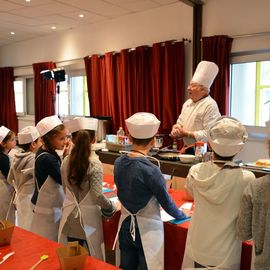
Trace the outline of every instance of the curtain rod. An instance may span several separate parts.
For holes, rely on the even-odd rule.
[[[75,58],[67,60],[63,60],[61,61],[56,62],[54,63],[59,64],[72,61],[77,61],[82,60],[85,58],[83,57],[81,58]],[[185,38],[181,38],[183,39],[175,40],[170,40],[173,41],[175,44],[175,42],[179,42],[181,41],[191,43],[191,39]],[[12,67],[14,68],[31,68],[32,66],[32,64],[28,65],[14,66]],[[129,51],[129,52],[131,51],[136,49],[134,48],[130,48]],[[120,53],[119,51],[115,51],[112,53],[117,54],[115,53]],[[99,54],[99,56],[103,56],[105,54]],[[150,47],[152,46],[150,45],[144,45]],[[162,42],[160,43],[165,44],[165,42]],[[91,57],[90,55],[89,57]]]
[[[56,62],[54,63],[58,64],[72,61],[76,61],[83,60],[83,58],[72,58],[74,59],[64,60]],[[28,65],[14,66],[12,67],[16,68],[31,68],[32,66],[32,64]]]
[[[245,38],[250,37],[263,36],[270,35],[270,31],[264,31],[266,32],[262,32],[252,33],[246,34],[232,35],[231,37],[236,39],[239,38]]]

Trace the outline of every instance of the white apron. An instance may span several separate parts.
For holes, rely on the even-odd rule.
[[[59,225],[62,214],[62,209],[63,203],[65,196],[62,185],[55,182],[51,176],[48,176],[43,185],[39,188],[36,178],[35,178],[38,191],[38,196],[36,204],[34,207],[34,213],[32,222],[31,227],[31,231],[44,237],[57,242],[58,237],[58,233]],[[48,153],[43,152],[36,158]]]
[[[90,195],[90,190],[87,194],[78,204],[78,202],[74,194],[66,186],[66,195],[63,206],[63,212],[59,228],[58,241],[59,243],[66,244],[67,242],[67,235],[64,234],[64,227],[70,214],[76,209],[78,217],[80,220],[81,225],[85,233],[86,240],[88,245],[91,256],[92,256],[104,261],[105,256],[105,252],[103,236],[103,230],[102,219],[100,209],[93,201]]]
[[[194,268],[194,262],[196,261],[199,263],[196,259],[194,255],[193,250],[191,243],[189,234],[188,233],[186,240],[186,244],[184,256],[181,270],[201,270],[205,269],[218,270],[239,270],[240,268],[240,261],[239,259],[239,264],[236,264],[228,266],[228,260],[230,260],[230,257],[233,253],[236,254],[238,253],[239,258],[241,258],[241,248],[238,247],[238,245],[234,245],[230,250],[227,255],[222,262],[218,265],[214,267],[209,266],[206,268]],[[239,242],[239,245],[241,245],[241,242]],[[207,242],[207,237],[206,240]]]
[[[34,179],[32,180],[28,181],[19,186],[17,186],[15,181],[13,179],[13,186],[15,190],[15,194],[14,203],[16,207],[17,213],[17,225],[22,228],[26,230],[30,230],[31,228],[32,221],[33,217],[33,204],[31,203],[31,199],[33,195],[34,191],[35,184]],[[22,170],[22,173],[26,173],[34,170],[34,168],[30,168],[28,169]]]
[[[137,220],[138,226],[140,233],[143,249],[145,255],[145,259],[147,264],[148,270],[164,270],[164,233],[163,222],[160,216],[160,206],[158,202],[153,196],[146,206],[135,214],[130,213],[125,207],[121,206],[121,216],[119,221],[118,230],[115,241],[114,246],[115,247],[116,242],[118,239],[118,235],[122,224],[125,219],[129,216],[131,216],[131,221],[130,232],[134,240],[136,236],[135,233],[135,215]],[[119,259],[119,252],[118,248],[116,251],[116,255]]]
[[[15,223],[15,209],[13,203],[13,199],[14,191],[12,194],[12,187],[7,183],[6,179],[2,173],[0,171],[0,220],[9,220],[10,222]]]

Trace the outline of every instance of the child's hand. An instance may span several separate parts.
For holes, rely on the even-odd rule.
[[[116,211],[120,211],[121,209],[121,202],[118,200],[114,202],[114,204]]]
[[[74,145],[70,139],[68,139],[65,146],[63,154],[63,158],[70,154],[71,152],[71,150],[73,146]]]

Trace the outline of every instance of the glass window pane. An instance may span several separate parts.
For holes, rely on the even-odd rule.
[[[78,76],[74,77],[71,77],[70,80],[70,114],[73,115],[83,116],[84,114],[84,76]]]
[[[16,112],[19,113],[24,113],[24,105],[23,88],[23,81],[21,81],[17,80],[19,81],[14,81],[14,85],[15,99]]]
[[[262,62],[261,63],[261,69],[260,84],[263,85],[270,85],[270,61],[264,61]]]
[[[68,78],[66,74],[66,80],[61,82],[60,83],[60,92],[61,93],[57,94],[56,101],[56,105],[58,113],[60,116],[64,116],[69,115],[69,103],[68,86]]]
[[[265,126],[265,122],[269,120],[270,118],[270,88],[264,88],[261,90],[260,101],[260,116],[259,125],[261,126]]]
[[[248,125],[255,125],[255,114],[256,104],[255,100],[256,94],[256,62],[250,62],[252,63],[232,64],[231,83],[231,116],[232,116],[240,120],[243,124]]]

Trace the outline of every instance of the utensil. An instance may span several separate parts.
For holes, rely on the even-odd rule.
[[[0,264],[1,264],[6,261],[9,257],[13,255],[15,252],[11,252],[9,253],[4,256],[3,257],[1,261],[0,260]]]
[[[40,260],[32,266],[29,270],[33,270],[36,269],[36,268],[39,264],[45,260],[47,260],[49,256],[47,255],[42,255],[40,258]]]

